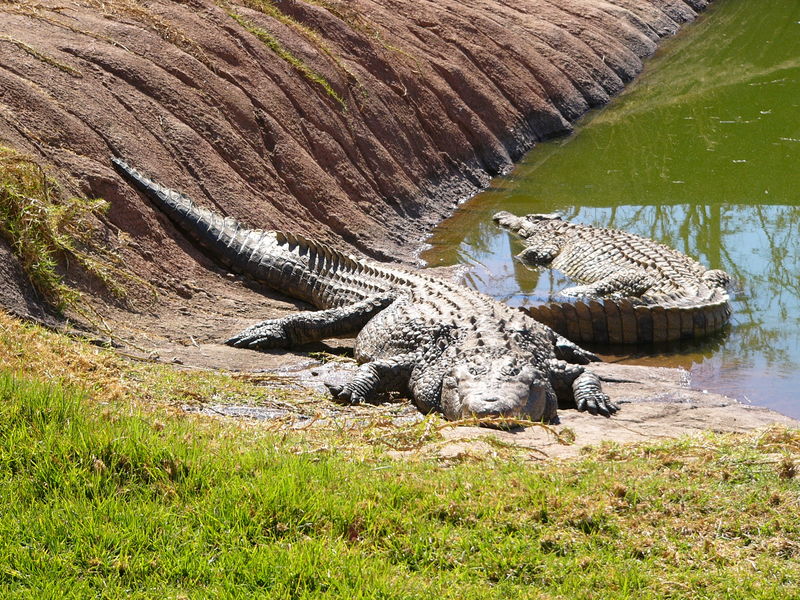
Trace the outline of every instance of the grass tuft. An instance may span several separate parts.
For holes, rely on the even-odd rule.
[[[308,3],[325,9],[338,19],[347,24],[353,29],[376,41],[384,48],[409,60],[417,69],[420,65],[418,58],[401,48],[387,42],[384,38],[380,30],[362,14],[358,12],[352,3],[347,3],[339,1],[321,0],[304,0]]]
[[[34,159],[5,146],[0,146],[0,233],[9,243],[36,289],[50,302],[60,309],[76,308],[82,297],[80,292],[64,282],[59,261],[74,262],[101,281],[115,297],[124,298],[128,289],[120,282],[124,279],[144,284],[143,280],[128,271],[116,255],[99,242],[95,219],[109,208],[104,200],[68,196]]]
[[[200,62],[214,72],[216,67],[201,46],[181,29],[169,20],[155,13],[150,5],[132,0],[87,0],[88,4],[107,14],[128,17],[149,28],[165,41],[174,45]]]
[[[228,6],[226,10],[229,16],[241,26],[257,38],[279,57],[295,69],[306,79],[310,82],[321,87],[327,95],[337,102],[343,109],[347,108],[345,101],[333,88],[329,81],[317,73],[287,49],[270,33],[236,12]]]
[[[295,19],[281,11],[272,0],[240,0],[242,5],[275,19],[281,23],[293,29],[305,38],[321,51],[349,78],[357,81],[357,77],[330,48],[317,31],[299,22]]]
[[[81,71],[71,66],[61,62],[37,50],[28,44],[18,39],[5,35],[0,35],[0,41],[5,41],[13,44],[38,60],[49,65],[53,66],[62,71],[76,78],[84,77]]]

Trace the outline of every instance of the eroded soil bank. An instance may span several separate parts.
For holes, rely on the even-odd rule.
[[[189,365],[236,369],[265,369],[298,361],[295,355],[264,355],[227,349],[218,342],[251,322],[298,309],[299,304],[230,276],[194,248],[110,168],[109,156],[122,156],[158,180],[252,226],[297,231],[382,259],[410,261],[429,228],[540,140],[570,131],[570,123],[590,108],[604,104],[637,74],[660,38],[673,34],[707,5],[706,0],[437,1],[335,0],[136,2],[127,1],[37,2],[0,2],[0,142],[37,159],[70,193],[108,199],[112,208],[96,223],[105,242],[123,257],[126,266],[154,288],[132,284],[126,301],[114,301],[94,279],[71,267],[67,277],[104,303],[103,313],[116,341],[134,351]],[[39,303],[3,242],[0,302],[15,314],[42,318]]]
[[[74,193],[107,199],[112,206],[101,226],[135,272],[168,293],[192,295],[184,280],[208,281],[208,264],[111,169],[108,157],[119,154],[160,181],[253,226],[295,230],[384,259],[409,259],[430,226],[543,138],[569,132],[570,123],[591,107],[603,104],[637,74],[659,38],[673,34],[707,4],[706,0],[569,0],[404,2],[389,0],[266,0],[133,3],[127,0],[34,3],[26,0],[0,3],[4,34],[0,38],[0,141],[37,159]]]

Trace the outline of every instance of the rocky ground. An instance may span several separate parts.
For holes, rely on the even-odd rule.
[[[84,289],[103,315],[102,330],[126,351],[192,366],[249,370],[282,367],[303,360],[294,354],[260,354],[229,349],[218,342],[254,321],[296,310],[299,304],[230,276],[201,254],[110,168],[109,156],[122,156],[165,184],[184,191],[199,202],[254,226],[299,231],[379,259],[411,262],[430,227],[543,138],[569,133],[571,123],[591,107],[603,105],[637,74],[660,38],[673,34],[707,5],[706,0],[446,0],[409,2],[397,0],[197,0],[175,1],[0,1],[0,143],[34,158],[70,193],[109,200],[111,209],[95,223],[101,238],[146,285],[132,284],[127,301],[116,301],[91,278],[72,268],[67,278]],[[17,315],[53,320],[29,285],[5,242],[0,242],[0,304]],[[626,440],[625,427],[591,419],[608,435]],[[707,418],[715,423],[732,413],[728,408]]]
[[[502,429],[462,424],[455,426],[437,424],[443,439],[397,451],[398,455],[435,455],[444,460],[489,457],[497,453],[497,443],[510,444],[529,451],[533,460],[578,456],[584,447],[609,442],[637,442],[662,440],[687,435],[701,437],[704,432],[738,433],[771,426],[797,427],[800,422],[765,408],[743,404],[730,398],[703,390],[691,389],[688,374],[685,370],[604,363],[592,365],[591,369],[603,379],[603,389],[620,405],[620,411],[611,418],[604,418],[572,410],[559,410],[560,423],[550,428],[530,426]],[[418,410],[407,402],[359,407],[334,407],[313,402],[297,405],[267,398],[257,405],[236,405],[212,402],[189,410],[198,410],[209,416],[242,418],[253,422],[278,423],[285,428],[306,428],[313,424],[317,426],[359,427],[378,422],[390,422],[401,428],[424,419]],[[324,394],[325,382],[342,384],[357,367],[351,360],[321,362],[318,354],[313,353],[300,360],[294,355],[270,355],[267,362],[248,357],[238,365],[255,374],[265,367],[270,378],[266,383],[274,389],[295,390],[298,385]],[[191,364],[217,365],[228,349],[207,345],[200,345],[187,352],[177,352]],[[342,346],[313,348],[332,354],[344,350]]]

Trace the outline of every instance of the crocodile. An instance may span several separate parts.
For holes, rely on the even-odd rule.
[[[230,346],[259,350],[282,348],[358,332],[353,353],[360,366],[345,384],[328,386],[336,401],[353,404],[378,400],[387,392],[398,392],[411,399],[421,412],[440,412],[448,421],[474,417],[558,422],[558,405],[608,417],[619,409],[602,390],[600,379],[585,366],[598,358],[520,311],[464,286],[415,270],[345,254],[321,242],[287,232],[246,228],[233,218],[225,217],[196,205],[187,196],[162,186],[118,158],[112,159],[116,169],[174,222],[190,239],[227,268],[317,308],[258,323],[226,340]]]
[[[725,271],[706,268],[690,257],[668,246],[628,232],[573,223],[562,219],[558,214],[532,214],[520,217],[502,210],[493,216],[495,223],[521,237],[526,247],[516,256],[524,265],[557,268],[579,284],[562,290],[555,297],[557,301],[525,308],[529,315],[576,342],[622,344],[662,342],[703,337],[719,330],[729,321],[731,310],[727,289],[731,279]]]

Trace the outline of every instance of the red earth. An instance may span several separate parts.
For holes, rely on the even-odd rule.
[[[217,302],[227,294],[225,285],[207,297],[196,291],[214,285],[220,274],[111,169],[109,157],[121,156],[170,187],[181,189],[199,202],[254,226],[296,231],[385,260],[412,261],[427,231],[460,201],[487,184],[491,176],[506,170],[540,139],[569,133],[571,123],[591,107],[602,105],[636,75],[660,38],[674,33],[708,4],[705,0],[418,0],[244,0],[233,3],[205,0],[135,2],[131,0],[21,1],[0,2],[0,143],[35,158],[71,193],[108,199],[112,208],[98,224],[107,243],[121,253],[128,267],[158,288],[161,299],[146,310],[167,318],[189,296],[211,312],[230,313]],[[0,248],[3,265],[0,303],[18,314],[36,316],[36,300],[4,246]],[[116,308],[135,315],[148,290],[132,291],[140,303]],[[78,274],[70,275],[102,301],[104,295]]]

